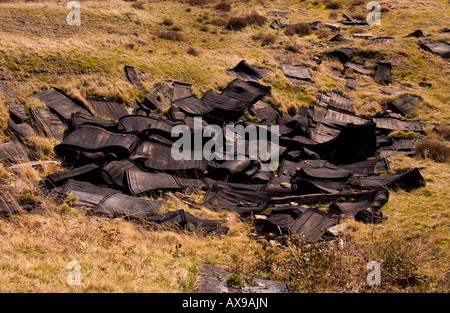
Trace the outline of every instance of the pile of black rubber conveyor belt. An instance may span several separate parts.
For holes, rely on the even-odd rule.
[[[48,176],[45,182],[48,188],[54,188],[62,194],[75,193],[79,205],[88,206],[90,213],[143,221],[161,228],[199,228],[216,233],[225,233],[224,221],[211,221],[201,220],[181,210],[158,215],[158,211],[164,200],[153,201],[146,197],[162,198],[167,193],[206,191],[202,205],[210,210],[235,212],[250,221],[249,217],[257,215],[261,217],[256,222],[262,235],[301,234],[310,243],[326,238],[326,229],[340,222],[342,216],[350,216],[359,221],[377,223],[387,218],[380,212],[388,198],[389,190],[401,188],[407,190],[424,186],[425,182],[417,168],[389,175],[380,175],[390,168],[385,156],[414,153],[414,140],[390,138],[390,132],[399,130],[423,133],[422,124],[390,113],[364,118],[354,114],[350,98],[336,92],[320,96],[320,105],[299,108],[295,113],[283,115],[270,104],[271,87],[251,81],[234,79],[220,93],[210,90],[198,99],[192,95],[190,84],[175,82],[156,89],[164,93],[162,98],[155,91],[133,106],[133,110],[107,100],[90,100],[92,113],[79,105],[60,92],[53,89],[38,95],[51,110],[31,108],[29,117],[20,104],[9,105],[10,127],[18,139],[43,133],[60,141],[55,150],[58,156],[63,159],[66,170]],[[171,158],[178,138],[170,136],[174,126],[185,125],[191,129],[191,144],[198,133],[193,130],[196,116],[202,118],[201,130],[212,124],[223,128],[228,125],[252,125],[272,130],[272,126],[279,126],[279,144],[275,145],[268,136],[270,150],[278,148],[279,163],[275,171],[263,171],[262,165],[272,160],[259,155],[259,160],[249,159],[249,138],[244,138],[245,150],[238,152],[238,142],[234,146],[234,159],[218,158],[210,160],[190,147],[186,152],[191,155],[191,160]],[[391,103],[407,116],[416,104],[415,99],[407,96]],[[345,65],[354,57],[352,49],[344,49],[333,54]],[[328,213],[305,207],[328,204]],[[13,152],[23,146],[8,143],[6,147]],[[18,161],[0,153],[3,162]],[[217,156],[224,156],[224,150],[212,151]],[[202,146],[212,138],[202,136]],[[159,113],[161,108],[168,108],[167,114]],[[272,205],[285,205],[281,209]]]

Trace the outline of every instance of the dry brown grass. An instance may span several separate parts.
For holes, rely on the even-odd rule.
[[[252,39],[256,41],[260,41],[264,47],[265,46],[268,45],[273,44],[276,42],[277,38],[275,35],[271,34],[260,33],[252,36]]]
[[[215,9],[221,11],[226,12],[230,12],[231,10],[231,6],[227,1],[223,1],[219,3],[215,6]]]
[[[441,141],[433,139],[425,139],[417,144],[415,148],[418,155],[420,157],[433,160],[437,162],[445,162],[450,163],[450,145],[446,142]]]
[[[239,31],[244,29],[244,28],[248,26],[248,20],[245,18],[247,17],[239,16],[233,16],[232,18],[231,16],[226,25],[225,28],[229,30]]]
[[[312,30],[309,24],[305,23],[295,23],[297,24],[288,25],[285,30],[285,34],[289,36],[297,35],[301,37],[309,35],[312,33]]]
[[[174,30],[169,30],[171,31],[161,31],[158,33],[158,37],[162,39],[176,41],[183,41],[184,39],[183,35],[179,32]]]

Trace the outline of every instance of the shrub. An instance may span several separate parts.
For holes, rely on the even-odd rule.
[[[267,21],[267,18],[256,11],[252,11],[251,13],[248,13],[246,17],[248,24],[253,25],[263,26]]]
[[[143,1],[136,1],[138,2],[134,2],[132,5],[133,8],[141,10],[145,10],[144,6],[145,2]]]
[[[215,6],[216,11],[217,10],[218,10],[222,11],[227,12],[231,11],[231,6],[228,2],[224,1],[223,1],[219,3]]]
[[[288,25],[285,31],[286,35],[291,36],[295,35],[296,34],[300,36],[301,37],[312,34],[312,30],[309,24],[305,23],[298,23],[296,24]]]
[[[197,56],[201,53],[198,50],[192,47],[190,47],[191,48],[188,48],[187,52],[189,55],[196,56]]]
[[[325,4],[325,8],[328,9],[332,10],[336,10],[341,8],[341,4],[338,2],[331,1],[327,1],[323,4]]]
[[[226,29],[231,30],[241,30],[247,27],[248,23],[247,19],[245,17],[239,16],[233,16],[235,17],[230,17],[230,18],[226,26]]]
[[[174,31],[170,30],[172,31],[163,31],[158,33],[158,37],[161,39],[171,40],[176,41],[180,41],[184,40],[183,36],[179,33],[181,32]]]
[[[450,140],[450,126],[448,125],[438,125],[433,128],[433,132],[440,136],[446,140]]]
[[[320,37],[320,39],[329,37],[333,34],[328,30],[324,29],[319,29],[316,33],[319,39]]]
[[[415,149],[418,156],[424,158],[428,158],[433,160],[437,162],[450,162],[450,147],[448,143],[433,139],[427,139],[418,143]]]
[[[182,27],[180,26],[174,26],[170,28],[172,31],[176,31],[177,32],[182,31]]]
[[[164,18],[163,21],[163,25],[167,26],[171,26],[175,23],[174,22],[171,18]]]
[[[227,26],[230,21],[227,21],[225,18],[219,17],[215,18],[214,18],[209,21],[208,24],[211,24],[220,27]]]
[[[206,0],[189,0],[188,3],[189,5],[200,6],[206,5],[209,2]]]
[[[252,39],[256,41],[261,41],[263,46],[275,43],[276,41],[276,36],[272,34],[268,34],[260,33],[252,36]]]

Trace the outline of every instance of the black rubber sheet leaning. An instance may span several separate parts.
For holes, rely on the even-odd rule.
[[[64,138],[65,126],[57,116],[48,110],[41,108],[30,108],[29,111],[31,117],[36,124],[38,128],[40,128],[46,137],[53,138],[59,141],[63,141]]]
[[[111,131],[96,125],[85,124],[81,126],[67,136],[62,143],[55,147],[55,150],[59,155],[67,160],[75,161],[86,152],[103,152],[113,159],[128,158],[137,146],[139,142],[139,138],[133,134]]]
[[[338,202],[331,204],[329,208],[329,212],[337,214],[341,214],[353,216],[355,220],[367,223],[378,223],[388,218],[380,211],[384,204],[388,201],[389,197],[389,192],[385,189],[381,189],[375,191],[369,196],[365,199],[354,202]]]
[[[172,101],[173,89],[173,85],[166,82],[155,86],[153,90],[146,96],[144,100],[144,104],[151,109],[160,109],[164,110],[170,107]]]
[[[274,125],[278,124],[278,120],[282,115],[279,110],[275,108],[271,105],[267,103],[262,101],[259,101],[254,104],[251,107],[249,111],[259,119],[259,123],[261,124],[270,125]]]
[[[440,56],[447,58],[450,56],[450,46],[448,43],[442,42],[426,42],[418,44],[422,47],[422,48]]]
[[[420,173],[419,169],[415,168],[406,172],[397,174],[381,176],[376,176],[374,175],[362,177],[355,177],[349,180],[349,185],[356,189],[378,189],[381,187],[389,188],[394,190],[401,189],[408,191],[425,186],[425,181]]]
[[[35,97],[45,104],[62,120],[66,122],[70,121],[72,113],[81,112],[88,114],[91,114],[84,108],[83,108],[72,101],[67,95],[60,91],[54,89],[50,89],[37,94],[36,93]]]
[[[142,219],[149,218],[155,215],[159,208],[163,205],[163,201],[152,201],[141,198],[139,198],[120,193],[115,193],[105,196],[98,204],[98,205],[88,212],[94,214],[106,215],[114,218],[118,217],[130,219]]]
[[[12,118],[8,118],[8,126],[9,130],[11,130],[13,134],[17,135],[20,137],[27,139],[38,136],[38,134],[32,126],[26,122],[16,123]]]
[[[18,214],[24,212],[29,210],[26,210],[20,206],[16,204],[12,203],[4,202],[3,199],[0,198],[0,216],[3,216],[8,217],[14,214]]]
[[[130,83],[138,87],[141,87],[141,83],[137,75],[135,68],[131,66],[125,66],[124,68],[126,76]]]
[[[129,191],[134,195],[144,195],[149,193],[153,193],[157,191],[176,191],[184,189],[184,187],[177,177],[175,176],[164,173],[151,173],[139,170],[133,169],[127,169],[125,173],[126,180]]]
[[[271,91],[271,87],[262,85],[255,82],[249,81],[244,81],[240,79],[235,79],[226,87],[222,93],[224,96],[240,101],[247,107],[253,104],[262,99],[265,95],[270,95]]]
[[[366,75],[370,75],[372,74],[372,70],[366,68],[364,64],[350,61],[344,63],[344,68],[353,70],[355,72],[359,74]]]
[[[192,95],[192,93],[191,89],[192,85],[187,83],[179,82],[174,82],[173,84],[173,88],[172,101],[175,101],[179,99],[188,97]]]
[[[12,119],[17,123],[21,123],[29,121],[29,118],[25,111],[24,105],[23,105],[16,102],[11,104],[7,105],[7,108],[9,112],[10,118]]]
[[[412,95],[407,95],[396,100],[389,105],[390,109],[395,112],[402,114],[403,116],[407,116],[412,112],[415,107],[421,103],[422,103],[422,99],[419,97]]]
[[[414,37],[418,38],[420,37],[424,37],[424,36],[423,32],[419,29],[407,35],[406,37]]]
[[[342,36],[343,35],[337,34],[339,35],[336,35],[330,39],[330,41],[335,42],[349,42],[351,41],[347,39]]]
[[[346,86],[350,89],[356,89],[357,87],[357,83],[355,78],[351,77],[345,77],[346,81]]]
[[[129,114],[124,105],[118,102],[104,99],[88,99],[88,102],[91,107],[93,112],[95,116],[99,117],[112,119],[116,121],[122,117]]]
[[[301,235],[306,242],[316,242],[322,239],[325,234],[327,229],[335,225],[339,222],[339,218],[315,209],[309,209],[298,206],[285,206],[272,209],[272,211],[265,215],[258,215],[255,223],[258,232],[262,234],[285,235],[295,234],[296,235]]]
[[[287,25],[282,22],[281,19],[277,19],[273,21],[270,25],[270,27],[274,29],[285,28]]]
[[[210,220],[202,219],[198,218],[191,214],[182,210],[172,211],[145,219],[145,224],[154,226],[154,227],[162,229],[177,230],[193,230],[208,234],[209,233],[213,233],[219,235],[223,235],[227,233],[229,229],[225,226],[222,226],[224,222],[223,220]]]
[[[11,141],[3,143],[0,143],[0,161],[5,163],[9,162],[14,163],[18,163],[26,161],[31,156],[28,147],[23,144],[19,142]]]
[[[77,181],[70,179],[59,191],[64,195],[73,194],[77,196],[77,205],[92,208],[88,213],[95,214],[106,215],[112,217],[122,217],[132,219],[140,219],[153,216],[162,205],[163,201],[153,201],[124,194],[114,189],[104,187],[100,187],[87,182]]]
[[[352,49],[348,48],[339,48],[328,53],[329,56],[337,58],[342,64],[344,64],[348,62],[352,59],[354,55],[354,51]]]
[[[375,77],[376,78],[374,78],[377,83],[386,85],[390,83],[391,81],[391,71],[392,67],[391,63],[387,62],[380,62],[376,64],[374,68],[376,72]]]
[[[319,102],[329,107],[349,112],[353,112],[353,107],[351,99],[337,92],[332,92],[331,96],[327,96],[326,94],[321,93],[318,97]],[[355,82],[355,88],[356,86],[356,80]]]
[[[173,101],[172,104],[178,107],[179,108],[186,114],[198,116],[204,115],[211,111],[213,109],[205,104],[205,103],[193,96],[188,96],[190,97],[181,98]]]
[[[255,67],[248,64],[245,60],[241,60],[233,69],[227,71],[232,77],[241,79],[246,80],[258,80],[266,76],[270,71],[271,70]]]
[[[264,185],[249,185],[243,184],[221,183],[215,183],[212,187],[206,194],[203,200],[203,205],[213,210],[225,210],[237,212],[242,215],[249,215],[252,213],[257,213],[262,211],[266,208],[270,195],[268,192],[263,191]]]
[[[74,168],[70,170],[63,171],[52,174],[46,177],[45,182],[47,186],[51,187],[58,186],[66,182],[70,179],[79,179],[84,177],[87,180],[93,180],[92,178],[93,172],[99,169],[100,167],[99,165],[92,163],[86,165]]]
[[[400,131],[404,131],[423,132],[423,127],[420,121],[407,121],[392,117],[385,117],[381,116],[379,117],[375,117],[371,119],[376,123],[376,128],[383,131],[394,131],[398,130]]]
[[[149,170],[159,171],[169,173],[175,173],[181,175],[193,175],[193,177],[201,177],[208,166],[208,161],[205,159],[195,160],[194,150],[191,155],[190,160],[176,160],[171,157],[171,152],[172,146],[170,145],[152,141],[143,141],[138,147],[135,152],[131,155],[130,159],[135,161],[143,167]]]
[[[342,24],[349,25],[367,25],[367,21],[364,19],[354,18],[349,16],[345,14],[343,14],[344,20],[341,21]]]
[[[91,124],[100,126],[106,129],[110,129],[112,130],[116,129],[117,126],[115,121],[113,120],[104,119],[92,116],[92,115],[82,112],[76,112],[78,113],[73,113],[70,122],[70,126],[74,129],[76,129],[85,124]]]

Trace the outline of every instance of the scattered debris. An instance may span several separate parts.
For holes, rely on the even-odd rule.
[[[124,69],[127,77],[130,83],[138,87],[141,87],[141,83],[138,77],[135,69],[131,66],[125,66]]]
[[[242,60],[232,69],[227,71],[233,77],[245,80],[253,80],[255,81],[260,79],[266,76],[266,75],[271,71],[267,69],[257,68],[250,65],[244,60]]]
[[[308,68],[304,66],[296,65],[282,64],[282,69],[284,74],[289,77],[304,80],[310,80],[311,78],[311,74],[309,68]]]
[[[426,43],[422,42],[423,43],[419,43],[420,47],[433,53],[441,56],[447,58],[450,56],[450,45],[444,42],[437,42],[433,43],[431,42]]]
[[[243,293],[289,293],[288,286],[284,283],[263,279],[254,276],[242,275],[241,284],[231,284],[227,282],[233,273],[216,266],[208,264],[203,264],[194,288],[194,292],[199,293],[234,293],[237,291]]]
[[[411,113],[413,109],[423,101],[420,97],[412,95],[407,95],[407,96],[400,98],[396,100],[390,104],[390,109],[395,112],[397,112],[403,115],[403,116],[407,116]]]

